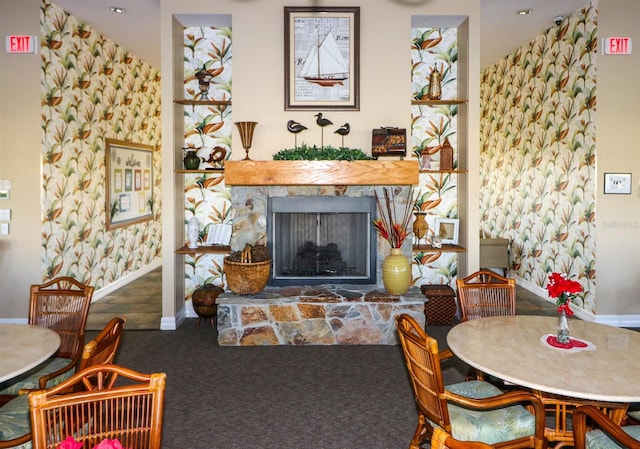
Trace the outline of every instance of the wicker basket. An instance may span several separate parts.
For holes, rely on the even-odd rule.
[[[224,260],[224,270],[226,275],[228,287],[233,293],[244,295],[257,293],[263,290],[267,283],[269,277],[271,260],[253,263],[246,263],[229,261],[227,257]]]

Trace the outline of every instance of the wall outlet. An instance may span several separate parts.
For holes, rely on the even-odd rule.
[[[9,223],[0,223],[0,235],[9,235]]]
[[[5,221],[7,221],[11,220],[11,209],[0,209],[0,220]]]

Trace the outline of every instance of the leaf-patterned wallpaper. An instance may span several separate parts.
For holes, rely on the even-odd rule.
[[[185,100],[205,100],[196,75],[198,71],[205,70],[211,75],[211,82],[206,92],[206,99],[221,102],[230,102],[226,104],[188,105],[183,108],[184,126],[184,147],[196,152],[201,159],[200,169],[220,166],[207,162],[213,152],[222,150],[226,153],[225,160],[231,157],[231,141],[233,124],[231,120],[232,56],[231,27],[188,27],[184,30],[183,95]],[[211,224],[232,223],[232,214],[230,190],[224,185],[224,176],[218,173],[190,173],[184,176],[184,223],[184,238],[187,242],[187,224],[194,215],[200,223],[200,243],[204,242]],[[190,300],[193,291],[202,285],[210,283],[224,287],[226,283],[223,270],[224,254],[197,254],[185,256],[185,300]]]
[[[481,96],[481,153],[480,157],[481,201],[481,230],[487,237],[502,237],[510,239],[511,271],[536,287],[545,288],[549,272],[561,272],[580,282],[585,290],[573,302],[590,313],[595,313],[595,189],[596,183],[595,144],[597,13],[596,6],[589,4],[571,16],[486,70],[482,75]]]
[[[458,41],[456,28],[421,28],[412,28],[411,57],[412,100],[428,100],[429,81],[432,70],[437,70],[441,75],[442,100],[457,100]],[[440,166],[440,148],[447,142],[454,148],[454,168],[457,167],[457,126],[458,104],[412,105],[411,152],[418,160],[422,170],[438,170]],[[457,218],[457,173],[420,172],[419,184],[415,189],[414,195],[415,199],[414,210],[427,213],[426,220],[429,227],[426,238],[420,242],[425,244],[434,233],[436,217]],[[453,286],[457,277],[457,265],[458,259],[456,253],[450,253],[434,251],[420,251],[412,253],[413,285],[432,284],[449,284]]]
[[[70,276],[99,289],[159,259],[161,250],[160,198],[161,174],[160,77],[159,72],[143,62],[58,7],[44,0],[41,5],[42,115],[42,279],[46,280],[60,276]],[[156,146],[153,158],[154,178],[154,220],[106,231],[106,196],[105,137]]]

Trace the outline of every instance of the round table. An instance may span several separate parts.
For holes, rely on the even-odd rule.
[[[55,353],[60,344],[60,338],[57,332],[47,328],[25,324],[16,324],[0,323],[0,382],[8,380],[25,372],[38,365]]]
[[[586,341],[592,345],[582,350],[569,350],[551,347],[542,338],[547,334],[555,335],[558,318],[526,315],[511,316],[491,317],[468,321],[457,325],[448,332],[447,341],[450,350],[463,361],[484,372],[521,386],[549,393],[590,400],[627,403],[640,401],[640,358],[638,352],[640,345],[640,332],[574,319],[569,321],[571,337]]]

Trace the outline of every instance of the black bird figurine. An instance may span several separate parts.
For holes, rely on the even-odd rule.
[[[294,136],[295,148],[297,148],[297,134],[307,129],[307,127],[298,122],[297,122],[293,120],[289,120],[287,123],[287,130],[292,133],[294,133]]]
[[[323,148],[323,131],[325,126],[331,125],[334,123],[328,119],[324,118],[323,117],[322,113],[319,113],[314,116],[317,117],[316,121],[317,125],[321,127],[321,148]]]
[[[345,123],[339,128],[335,131],[333,132],[340,135],[342,140],[342,148],[344,148],[344,136],[348,135],[350,131],[350,127],[349,123]]]

